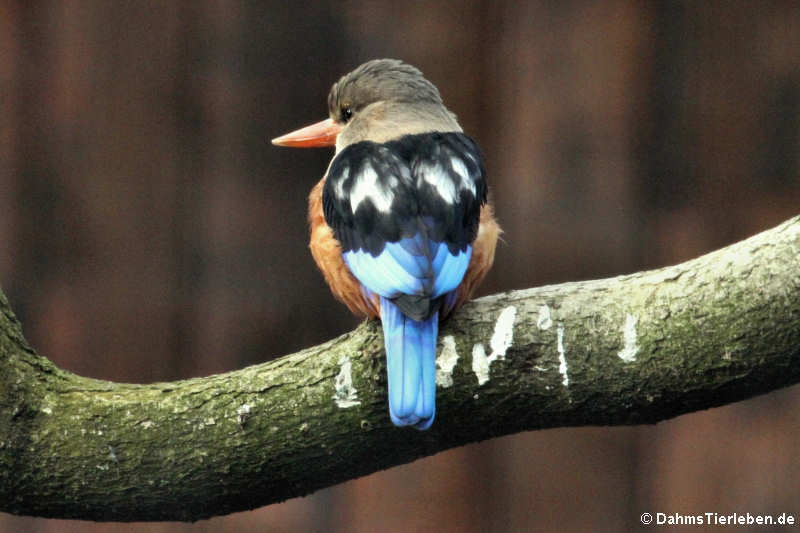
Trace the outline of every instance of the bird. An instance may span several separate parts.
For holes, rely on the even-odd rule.
[[[355,315],[381,319],[386,357],[389,412],[393,424],[427,430],[433,423],[436,411],[436,349],[439,322],[468,300],[493,264],[497,240],[502,231],[487,200],[488,189],[483,157],[477,143],[464,133],[455,115],[446,108],[437,87],[425,78],[420,70],[398,59],[374,59],[359,66],[334,83],[327,97],[329,118],[271,140],[274,145],[300,148],[334,146],[336,151],[322,179],[312,188],[309,198],[310,251],[335,297],[345,304]]]

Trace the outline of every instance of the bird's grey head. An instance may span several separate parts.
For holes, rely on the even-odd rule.
[[[408,134],[435,131],[462,131],[454,116],[445,108],[438,90],[417,68],[395,59],[378,59],[364,63],[335,83],[328,96],[329,117],[344,127],[337,140],[337,151],[349,144],[363,140],[382,142]]]

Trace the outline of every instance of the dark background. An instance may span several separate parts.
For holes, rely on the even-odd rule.
[[[616,275],[680,262],[762,231],[800,212],[800,8],[797,2],[462,2],[0,2],[0,282],[39,352],[78,374],[117,381],[148,382],[200,376],[245,367],[328,339],[358,323],[329,293],[307,250],[306,195],[326,167],[332,151],[277,149],[268,139],[325,117],[327,90],[337,78],[368,58],[399,57],[422,69],[486,153],[492,196],[506,236],[482,293]],[[281,504],[193,524],[98,524],[0,516],[0,531],[414,531],[637,531],[640,513],[792,513],[800,520],[800,390],[796,387],[748,401],[644,427],[562,429],[527,433],[460,448]]]

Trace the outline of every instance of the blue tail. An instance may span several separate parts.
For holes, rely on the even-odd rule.
[[[389,404],[391,419],[396,426],[410,425],[421,430],[428,429],[434,421],[436,388],[435,377],[435,360],[438,329],[438,312],[423,321],[416,321],[404,315],[389,299],[381,297],[381,317],[384,334],[387,359]]]

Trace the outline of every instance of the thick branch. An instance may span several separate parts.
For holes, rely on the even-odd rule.
[[[674,267],[610,279],[545,287],[496,295],[473,301],[440,329],[440,361],[459,356],[451,375],[442,371],[436,423],[427,433],[392,427],[387,413],[382,340],[379,326],[373,322],[326,343],[265,364],[207,378],[148,385],[117,384],[80,377],[60,370],[30,349],[4,297],[0,294],[0,510],[20,514],[100,520],[193,520],[266,505],[467,443],[526,430],[558,426],[652,423],[681,414],[735,401],[800,382],[800,216],[751,239]],[[488,380],[478,383],[490,361]]]

